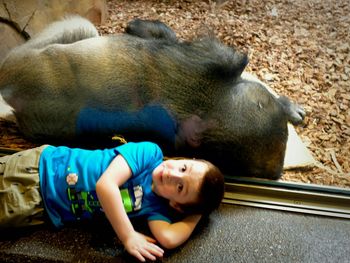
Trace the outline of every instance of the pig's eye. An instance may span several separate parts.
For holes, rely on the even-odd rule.
[[[183,189],[183,184],[181,183],[179,183],[177,187],[178,194],[179,193],[181,193]]]
[[[185,163],[181,169],[181,172],[185,172],[187,169],[187,167]]]

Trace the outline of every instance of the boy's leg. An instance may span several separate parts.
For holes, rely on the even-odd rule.
[[[0,227],[17,227],[35,225],[43,223],[43,210],[42,200],[39,189],[39,161],[41,153],[46,146],[42,146],[40,147],[23,151],[8,156],[0,157]]]

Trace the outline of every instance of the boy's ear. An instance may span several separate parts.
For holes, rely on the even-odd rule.
[[[181,213],[185,213],[184,212],[179,204],[173,201],[171,201],[170,200],[169,205],[177,211]]]

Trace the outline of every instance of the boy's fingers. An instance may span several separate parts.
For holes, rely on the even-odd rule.
[[[162,257],[164,253],[164,250],[159,247],[159,246],[152,244],[150,244],[149,250],[151,250],[151,253],[159,257]]]
[[[157,241],[153,238],[146,235],[144,235],[142,234],[148,242],[156,244],[154,243],[157,243]]]
[[[143,242],[141,240],[141,243],[133,248],[131,248],[130,254],[134,256],[139,260],[145,263],[146,259],[146,258],[150,260],[154,261],[158,258],[155,257],[163,257],[163,253],[164,253],[163,249],[156,245],[156,240],[148,236],[142,234],[140,235],[144,237]]]
[[[131,253],[129,254],[131,254],[136,257],[136,258],[142,262],[143,262],[147,261],[145,259],[139,251],[136,250]]]
[[[142,250],[140,253],[145,257],[153,261],[157,260],[156,259],[156,258],[152,253],[145,249],[146,250]]]

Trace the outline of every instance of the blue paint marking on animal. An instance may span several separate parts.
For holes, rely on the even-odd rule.
[[[137,111],[130,112],[126,111],[110,111],[87,107],[82,109],[78,116],[77,125],[77,133],[80,134],[91,133],[102,134],[121,134],[129,132],[146,133],[151,133],[156,134],[166,141],[170,142],[174,145],[175,141],[175,137],[177,130],[177,123],[175,120],[164,107],[157,105],[149,105]]]

